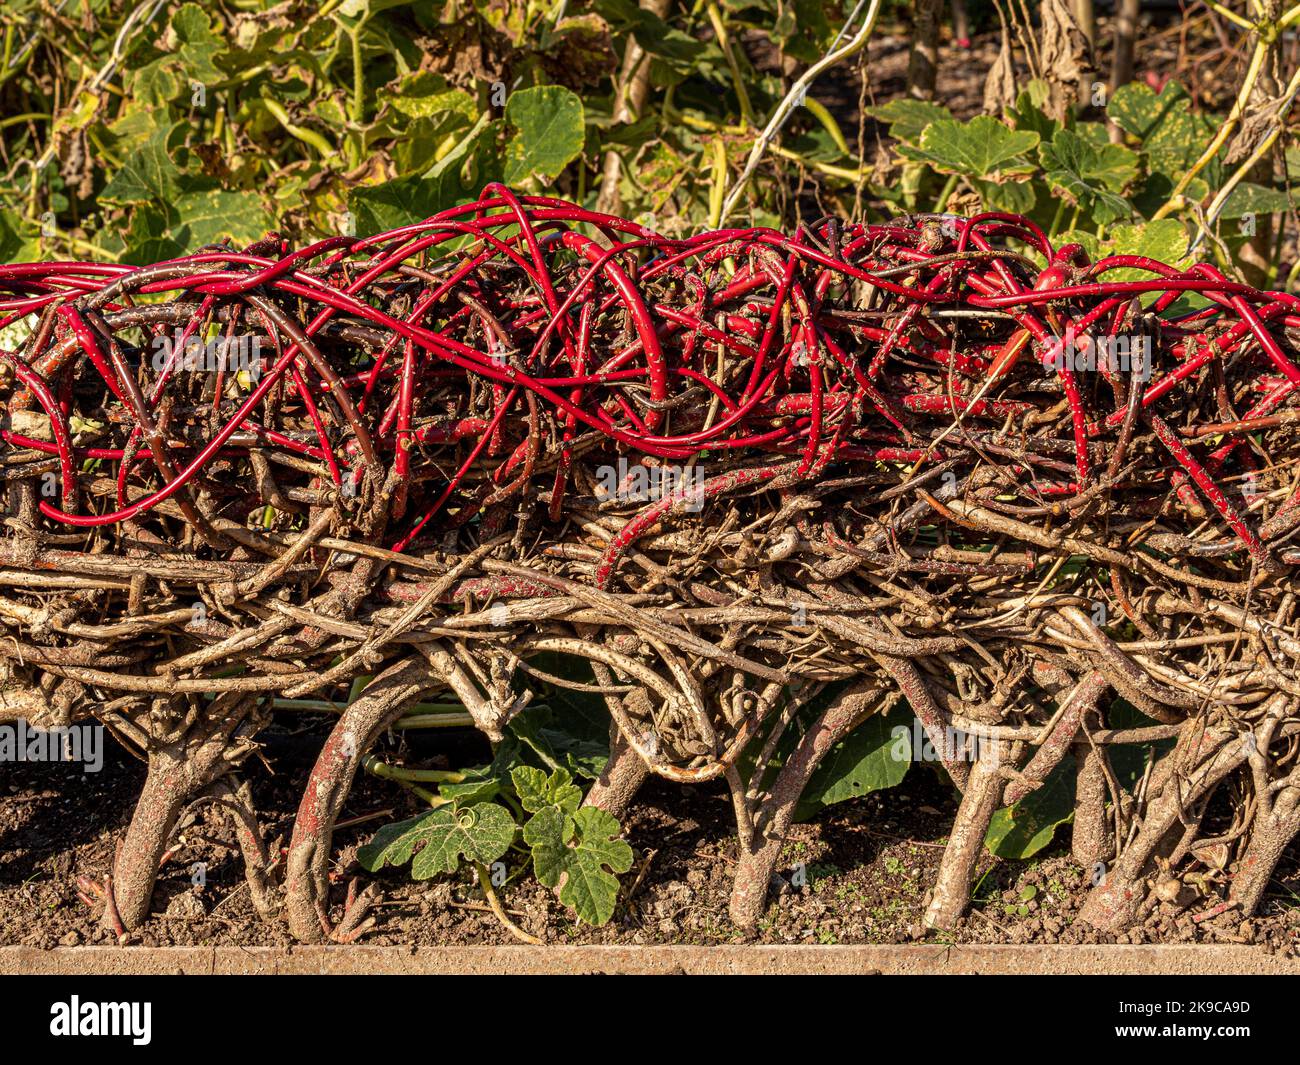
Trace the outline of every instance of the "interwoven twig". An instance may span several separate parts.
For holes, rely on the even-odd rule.
[[[1296,298],[1239,285],[1204,263],[1183,271],[1132,255],[1089,262],[1077,244],[1056,249],[1030,221],[1007,215],[909,217],[878,225],[720,231],[677,241],[567,203],[488,188],[479,201],[391,234],[327,240],[292,254],[276,238],[141,268],[59,263],[0,267],[0,324],[32,323],[22,350],[4,353],[6,541],[0,565],[1,654],[25,707],[37,692],[49,715],[96,714],[129,744],[169,763],[226,735],[238,762],[273,700],[334,693],[373,675],[372,694],[346,710],[309,783],[289,859],[290,916],[299,935],[319,936],[330,828],[360,753],[414,699],[449,689],[494,740],[527,700],[529,678],[600,689],[616,729],[615,758],[595,794],[627,798],[644,768],[678,781],[728,780],[736,807],[742,858],[732,916],[752,925],[796,801],[823,754],[866,716],[905,696],[964,795],[928,918],[946,927],[959,917],[989,818],[1000,804],[1028,794],[1074,749],[1080,782],[1074,852],[1091,865],[1119,855],[1084,915],[1110,928],[1138,918],[1151,871],[1196,851],[1196,807],[1238,769],[1253,796],[1232,830],[1244,906],[1254,907],[1297,822],[1294,533],[1298,528]],[[1110,743],[1176,739],[1136,796],[1121,788],[1105,756]],[[145,912],[153,874],[118,867],[123,914]],[[1131,364],[1072,362],[1083,341],[1125,340]],[[953,728],[988,740],[975,764],[945,741]],[[544,668],[554,654],[590,662],[593,682]],[[1151,720],[1122,730],[1109,721],[1117,696]],[[139,831],[170,831],[166,809]]]

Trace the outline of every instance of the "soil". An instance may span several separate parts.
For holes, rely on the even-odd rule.
[[[1285,857],[1259,915],[1245,922],[1231,912],[1197,922],[1218,898],[1188,897],[1177,908],[1162,904],[1140,928],[1115,938],[1074,922],[1088,885],[1088,874],[1069,857],[1069,826],[1061,826],[1052,845],[1027,862],[983,856],[971,911],[952,934],[927,933],[920,920],[956,808],[955,793],[930,766],[919,763],[896,788],[832,807],[791,831],[755,942],[771,944],[888,944],[926,941],[1003,944],[1180,943],[1253,944],[1289,955],[1300,953],[1300,854]],[[623,824],[637,860],[625,877],[614,919],[601,929],[583,925],[529,874],[520,855],[512,855],[512,877],[498,893],[518,926],[549,943],[713,944],[745,941],[726,916],[735,848],[730,802],[722,786],[684,787],[655,780],[646,785]],[[113,942],[75,892],[79,875],[102,881],[142,781],[142,766],[118,748],[109,749],[101,772],[86,775],[78,765],[7,764],[0,775],[0,944],[47,948]],[[418,800],[395,784],[363,775],[348,801],[335,840],[335,920],[352,876],[377,882],[383,894],[367,943],[419,945],[508,944],[514,941],[487,908],[471,872],[414,883],[404,868],[372,877],[356,866],[355,851],[380,825],[416,813]],[[283,922],[263,922],[251,908],[230,824],[209,806],[176,834],[181,845],[160,873],[151,917],[130,940],[139,945],[288,946],[291,940]],[[303,721],[294,734],[277,725],[264,734],[266,763],[251,770],[255,801],[268,838],[286,837],[313,756],[324,737],[325,722]],[[487,746],[474,734],[443,735],[405,750],[410,765],[443,766],[486,760]],[[193,883],[198,862],[206,866],[203,885]]]

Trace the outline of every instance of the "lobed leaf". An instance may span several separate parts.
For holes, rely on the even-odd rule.
[[[424,880],[440,873],[452,873],[458,868],[461,857],[489,865],[505,854],[514,838],[517,827],[507,810],[493,803],[482,803],[460,809],[447,805],[421,814],[413,818],[381,828],[369,843],[358,849],[357,861],[369,871],[376,872],[387,866],[400,866],[410,860],[413,879]]]
[[[619,837],[621,827],[616,819],[606,812],[593,807],[580,808],[572,818],[572,829],[566,832],[566,819],[558,808],[550,807],[534,817],[524,829],[524,839],[532,848],[535,875],[544,886],[558,888],[561,902],[573,909],[580,919],[589,924],[605,924],[613,914],[618,892],[617,874],[628,872],[634,856],[631,847]]]

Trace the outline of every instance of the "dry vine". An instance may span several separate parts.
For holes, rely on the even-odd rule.
[[[1230,849],[1231,901],[1251,913],[1300,821],[1295,602],[1299,299],[1242,286],[1203,263],[1184,271],[1129,255],[1089,263],[1077,244],[1055,250],[1032,222],[1008,215],[906,217],[882,225],[722,230],[679,241],[570,204],[489,187],[479,201],[391,234],[327,240],[292,254],[275,236],[239,252],[224,246],[144,268],[62,263],[0,267],[0,324],[32,322],[22,351],[3,351],[5,540],[0,566],[4,714],[54,722],[94,716],[149,763],[148,779],[114,869],[106,919],[133,927],[146,917],[158,863],[181,811],[201,798],[235,815],[257,898],[269,909],[273,869],[237,770],[279,700],[345,690],[357,676],[374,677],[340,717],[305,788],[286,862],[287,918],[298,937],[352,939],[366,929],[364,894],[332,926],[327,872],[333,824],[366,747],[415,700],[450,692],[489,738],[499,740],[539,674],[543,653],[587,661],[612,716],[612,760],[588,800],[618,811],[649,772],[683,783],[725,778],[733,795],[741,855],[730,912],[742,928],[755,925],[794,808],[820,758],[868,716],[906,698],[963,795],[926,918],[945,929],[960,917],[992,813],[1040,785],[1071,748],[1077,753],[1076,857],[1108,866],[1083,917],[1113,931],[1137,919],[1176,866],[1216,845]],[[1151,361],[1091,367],[1043,359],[1082,337],[1145,340]],[[1108,763],[1113,744],[1174,740],[1131,794]],[[1200,836],[1203,811],[1231,778],[1237,822],[1216,840]],[[262,365],[228,366],[232,346],[251,338],[273,353]],[[1109,719],[1121,699],[1153,723],[1120,730]],[[954,730],[984,739],[973,762],[950,742]]]

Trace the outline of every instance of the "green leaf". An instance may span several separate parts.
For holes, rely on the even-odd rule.
[[[120,117],[111,123],[105,131],[107,142],[117,155],[124,157],[138,150],[150,140],[167,121],[166,111],[159,109],[140,106],[125,109]]]
[[[603,697],[595,692],[577,691],[539,681],[540,697],[511,720],[510,729],[549,769],[566,768],[574,778],[596,779],[608,761],[610,721]],[[567,657],[546,655],[536,661],[540,668],[571,680],[591,684],[596,680],[588,665]]]
[[[179,193],[182,174],[167,150],[167,141],[171,131],[166,128],[160,128],[125,159],[121,167],[101,192],[100,198],[108,203],[126,204],[136,202],[150,202],[162,205],[170,203]]]
[[[914,146],[919,145],[922,134],[930,123],[940,120],[951,120],[952,116],[948,109],[930,102],[903,97],[892,100],[885,104],[867,109],[869,114],[889,126],[890,135],[903,142]]]
[[[348,197],[349,208],[356,216],[359,233],[376,232],[417,222],[445,208],[477,195],[483,184],[500,178],[500,163],[495,153],[494,141],[498,126],[485,113],[465,135],[457,146],[426,172],[397,179],[377,185],[353,189]]]
[[[366,132],[367,142],[397,139],[390,149],[397,172],[403,176],[421,173],[437,165],[441,153],[447,150],[447,141],[454,134],[473,125],[459,110],[449,110],[430,117],[411,120],[399,115],[397,125],[404,131],[394,137],[394,131],[376,126]]]
[[[969,179],[972,186],[979,193],[986,209],[1004,211],[1019,214],[1029,214],[1037,201],[1037,195],[1035,183],[1029,181],[1001,182],[978,179]]]
[[[413,0],[343,0],[336,12],[341,21],[350,26],[355,24],[359,20],[365,20],[388,9],[397,7],[408,6]]]
[[[1248,214],[1265,215],[1287,210],[1289,206],[1287,195],[1281,190],[1247,182],[1241,182],[1230,193],[1219,216],[1224,219],[1239,219]]]
[[[1175,746],[1175,739],[1167,738],[1148,744],[1118,744],[1108,746],[1107,756],[1110,766],[1120,787],[1132,793],[1136,788],[1145,771],[1148,757],[1160,758]],[[1157,722],[1140,711],[1124,698],[1116,698],[1109,707],[1106,716],[1106,725],[1113,729],[1138,729],[1156,726]],[[1170,313],[1185,313],[1185,309],[1179,309],[1176,302],[1170,309]]]
[[[1151,87],[1140,81],[1129,82],[1117,89],[1107,105],[1107,116],[1125,131],[1145,142],[1158,135],[1160,131],[1179,124],[1190,106],[1190,97],[1178,82],[1169,80],[1158,95]]]
[[[394,109],[410,118],[419,119],[456,111],[464,120],[464,125],[471,125],[477,119],[477,107],[473,98],[463,90],[449,87],[445,78],[430,71],[419,71],[411,74],[399,81],[395,87],[383,90],[379,95],[381,102],[386,102]]]
[[[1176,265],[1186,252],[1188,240],[1183,223],[1176,219],[1168,218],[1150,222],[1131,224],[1118,224],[1109,228],[1105,240],[1101,240],[1094,234],[1083,231],[1070,232],[1058,238],[1057,244],[1076,242],[1082,244],[1093,261],[1106,256],[1119,254],[1145,256],[1167,264]],[[1131,267],[1108,271],[1104,276],[1105,281],[1148,280],[1154,275]]]
[[[919,149],[904,147],[899,151],[908,157],[929,163],[942,173],[956,173],[971,178],[999,181],[1034,172],[1034,167],[1024,156],[1040,144],[1039,133],[1027,130],[1012,130],[991,116],[978,115],[965,124],[949,119],[939,119],[929,124],[921,135]]]
[[[9,212],[0,210],[0,262],[7,263],[14,261],[23,244],[16,227],[11,222]]]
[[[357,853],[358,862],[369,871],[376,872],[388,865],[399,866],[413,859],[411,870],[413,879],[425,880],[439,873],[452,873],[458,868],[460,856],[489,865],[505,854],[515,836],[516,826],[508,811],[494,803],[484,803],[460,809],[443,806],[407,820],[383,827]]]
[[[559,887],[560,901],[573,909],[581,920],[592,925],[605,924],[613,914],[618,892],[617,875],[631,869],[633,854],[631,847],[617,836],[621,830],[617,820],[604,811],[591,807],[580,808],[573,816],[571,834],[566,833],[566,819],[558,807],[550,807],[531,819],[524,829],[524,840],[532,847],[535,875],[547,887]]]
[[[806,63],[813,63],[828,51],[839,25],[833,25],[827,17],[827,4],[820,0],[795,0],[778,6],[780,13],[772,23],[772,38],[780,44],[783,53]],[[766,23],[773,17],[768,10],[761,10],[757,17]],[[744,5],[740,4],[724,4],[727,9],[734,12]]]
[[[1123,129],[1137,138],[1148,155],[1148,171],[1172,179],[1180,177],[1201,154],[1212,136],[1214,123],[1205,117],[1192,113],[1190,97],[1177,82],[1170,80],[1158,95],[1145,83],[1133,82],[1118,88],[1107,106],[1108,117]],[[1206,178],[1217,182],[1217,166],[1207,169]]]
[[[827,753],[809,781],[798,806],[796,816],[804,819],[833,804],[895,786],[902,781],[912,762],[911,728],[912,716],[905,707],[894,707],[887,712],[874,714]]]
[[[1103,223],[1130,216],[1130,205],[1120,194],[1138,175],[1138,156],[1123,146],[1106,143],[1099,145],[1071,130],[1059,129],[1050,142],[1039,145],[1039,155],[1049,184],[1069,200],[1086,208],[1095,220]]]
[[[212,22],[206,11],[196,3],[186,3],[180,7],[172,17],[171,25],[180,43],[176,55],[187,76],[192,80],[206,84],[212,84],[222,79],[221,73],[214,63],[214,58],[224,49],[224,42],[212,29]]]
[[[1049,97],[1049,88],[1045,82],[1036,79],[1030,81],[1025,88],[1018,93],[1014,107],[1007,108],[1007,114],[1014,128],[1038,133],[1041,139],[1045,141],[1050,140],[1061,127],[1061,123],[1046,114],[1044,108]]]
[[[128,74],[131,98],[150,107],[161,107],[176,99],[190,83],[212,85],[222,80],[223,74],[215,63],[223,55],[226,43],[213,30],[213,21],[200,5],[186,2],[172,16],[170,28],[175,45],[174,50],[161,53],[155,48],[149,48],[144,54],[156,56],[151,61],[141,64]]]
[[[501,794],[503,788],[501,780],[494,777],[440,785],[438,791],[441,797],[451,799],[460,807],[489,802]]]
[[[264,236],[271,221],[257,194],[246,191],[228,191],[217,189],[201,189],[177,195],[170,203],[141,203],[132,213],[124,261],[133,264],[142,265],[190,253],[205,245],[218,243],[228,237],[237,245],[245,244]]]
[[[527,766],[518,766],[512,770],[511,778],[521,804],[528,813],[536,814],[553,807],[568,817],[576,812],[582,802],[582,791],[572,784],[572,777],[566,770],[558,769],[548,775],[542,770]]]
[[[1074,756],[1068,754],[1038,789],[1011,806],[999,810],[994,814],[984,843],[989,851],[1001,858],[1024,859],[1030,857],[1050,844],[1058,826],[1073,817],[1074,801]]]
[[[162,108],[179,95],[182,87],[180,79],[174,71],[173,57],[165,56],[141,67],[131,74],[129,80],[131,97],[149,108]]]
[[[233,191],[212,189],[184,193],[173,203],[178,217],[177,241],[188,250],[229,238],[236,244],[247,243],[265,236],[265,232],[271,221],[263,207],[259,195],[250,191]]]
[[[597,0],[593,5],[594,10],[612,24],[616,31],[630,32],[640,47],[650,55],[664,58],[682,66],[697,63],[707,51],[717,51],[715,47],[673,27],[652,12],[641,7],[632,0]]]
[[[479,16],[486,24],[508,39],[516,47],[522,47],[528,18],[533,9],[531,4],[505,2],[501,0],[473,0],[473,5]]]
[[[475,767],[464,771],[465,780],[459,783],[445,783],[439,785],[438,792],[441,797],[450,799],[461,807],[493,800],[505,789],[506,782],[502,774],[498,772],[494,761],[493,765]]]
[[[581,99],[570,90],[557,86],[541,86],[510,93],[505,110],[505,121],[516,131],[506,147],[505,181],[511,184],[519,184],[535,177],[546,183],[554,180],[567,165],[581,154],[585,137],[584,111]]]

